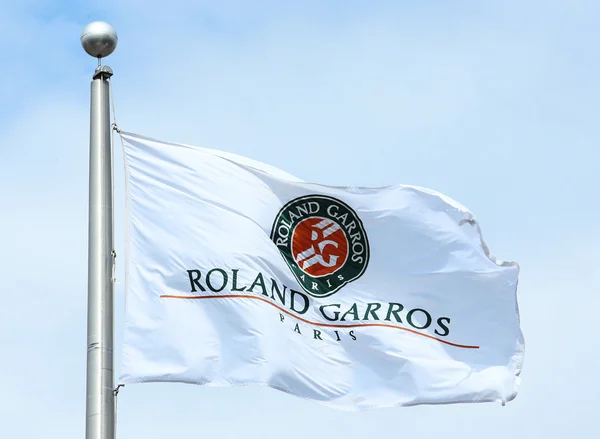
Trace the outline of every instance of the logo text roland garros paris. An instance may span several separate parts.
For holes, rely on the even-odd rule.
[[[346,204],[334,198],[321,195],[309,195],[292,200],[281,209],[274,222],[271,234],[271,238],[278,248],[299,283],[307,293],[315,297],[325,297],[333,294],[349,283],[359,278],[366,270],[369,260],[369,243],[362,222],[355,212]]]

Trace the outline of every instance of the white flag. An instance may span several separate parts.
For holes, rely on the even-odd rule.
[[[442,194],[422,188],[400,185],[377,188],[333,187],[303,182],[280,170],[246,158],[193,146],[162,142],[122,132],[125,147],[128,201],[126,316],[121,383],[180,382],[214,386],[263,385],[344,410],[361,410],[377,407],[496,401],[504,403],[516,397],[524,351],[516,298],[519,266],[493,258],[482,239],[478,225],[469,210]]]

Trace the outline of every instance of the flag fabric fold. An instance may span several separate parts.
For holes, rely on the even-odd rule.
[[[360,410],[381,407],[513,400],[517,393],[524,352],[516,295],[519,269],[518,264],[498,260],[488,251],[474,216],[468,209],[443,194],[419,187],[400,185],[376,188],[334,187],[305,182],[279,169],[244,157],[203,148],[160,141],[121,131],[125,152],[127,187],[126,290],[125,330],[120,383],[179,382],[215,386],[264,385],[342,410]]]

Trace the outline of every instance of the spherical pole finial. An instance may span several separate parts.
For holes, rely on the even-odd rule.
[[[96,21],[89,24],[85,27],[81,35],[81,44],[85,51],[91,56],[98,58],[103,58],[109,56],[116,48],[118,40],[117,34],[114,28],[108,23],[100,21]]]

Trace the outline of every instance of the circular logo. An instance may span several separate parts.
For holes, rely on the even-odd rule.
[[[369,243],[362,222],[355,212],[346,204],[336,198],[320,195],[311,195],[294,199],[286,204],[280,211],[274,222],[271,234],[271,238],[280,251],[295,277],[306,292],[315,297],[326,297],[336,292],[349,283],[359,278],[367,268],[369,257]]]

